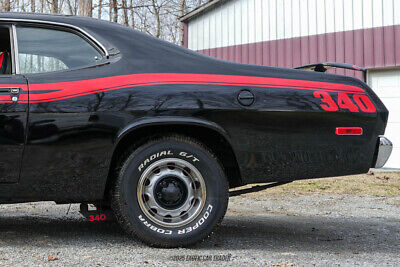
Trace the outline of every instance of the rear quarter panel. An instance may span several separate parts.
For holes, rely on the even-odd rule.
[[[387,115],[381,113],[388,113],[383,106],[373,101],[373,97],[369,96],[373,103],[377,107],[375,112],[353,112],[347,109],[340,108],[336,111],[327,111],[321,108],[321,99],[314,96],[314,91],[264,88],[253,89],[256,99],[252,107],[230,113],[234,119],[230,125],[224,125],[231,134],[236,153],[245,183],[292,180],[345,175],[349,174],[366,173],[373,163],[378,135],[383,134]],[[335,134],[336,127],[363,127],[363,134],[359,136],[339,136]],[[338,92],[328,92],[332,99],[338,104]],[[353,94],[346,93],[352,100]]]

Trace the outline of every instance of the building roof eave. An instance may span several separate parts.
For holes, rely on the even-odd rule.
[[[185,15],[180,18],[180,21],[183,22],[187,22],[202,14],[207,12],[212,9],[217,5],[228,1],[230,0],[213,0],[206,3],[191,11]]]

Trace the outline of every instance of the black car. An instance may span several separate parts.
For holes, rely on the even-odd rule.
[[[221,221],[227,209],[229,190],[248,184],[269,183],[275,185],[302,179],[364,173],[372,167],[381,167],[390,155],[391,143],[383,136],[389,112],[372,90],[363,82],[353,78],[318,72],[231,63],[211,58],[154,38],[124,26],[88,18],[32,14],[0,13],[0,204],[53,200],[57,203],[83,203],[83,213],[88,214],[85,204],[95,204],[101,215],[90,215],[91,220],[103,219],[101,212],[111,209],[124,229],[150,245],[165,247],[185,246],[205,239]],[[323,64],[308,67],[315,70],[325,69]]]

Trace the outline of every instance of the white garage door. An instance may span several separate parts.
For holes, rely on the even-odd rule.
[[[383,102],[389,111],[389,115],[388,124],[384,135],[392,141],[394,146],[392,154],[388,161],[384,167],[393,168],[400,168],[400,69],[395,69],[391,70],[369,71],[368,74],[368,83]]]

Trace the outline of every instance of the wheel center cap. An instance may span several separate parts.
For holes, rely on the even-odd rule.
[[[179,207],[184,204],[187,198],[188,190],[184,182],[179,178],[175,176],[168,176],[163,178],[156,184],[154,193],[157,203],[164,208],[169,209],[174,209]]]
[[[181,198],[182,194],[181,190],[171,182],[170,184],[169,182],[167,187],[162,189],[161,191],[162,195],[162,197],[167,203],[171,203],[172,204],[176,202]]]

